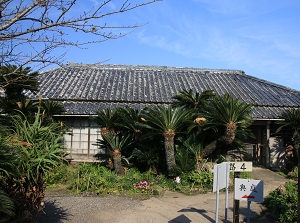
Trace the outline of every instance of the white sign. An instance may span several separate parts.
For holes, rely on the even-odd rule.
[[[228,162],[222,162],[224,163],[214,165],[214,171],[213,188],[213,192],[215,192],[218,190],[222,189],[226,187],[228,187],[229,183],[229,174],[226,173],[229,166],[228,167]]]
[[[239,200],[252,201],[262,203],[264,199],[263,194],[263,181],[259,180],[235,178],[234,194],[234,198],[235,200]]]
[[[222,162],[224,163],[214,165],[214,175],[213,188],[213,192],[216,192],[216,214],[215,223],[218,223],[219,207],[219,190],[225,188],[226,188],[225,207],[225,222],[227,222],[228,202],[228,190],[230,175],[229,164],[231,163],[227,162]]]
[[[230,162],[230,171],[235,172],[251,172],[252,170],[252,162]]]

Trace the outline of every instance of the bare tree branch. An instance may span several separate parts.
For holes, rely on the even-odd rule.
[[[98,43],[112,39],[121,38],[144,24],[124,24],[124,19],[122,24],[111,22],[109,18],[113,18],[141,7],[157,2],[162,0],[103,0],[86,2],[89,0],[82,1],[78,0],[22,0],[18,1],[12,0],[0,0],[0,38],[1,64],[8,64],[13,62],[22,66],[34,63],[39,67],[44,67],[48,64],[55,64],[62,65],[64,52],[58,56],[54,56],[53,51],[57,50],[68,49],[71,47],[81,47],[88,44]],[[72,34],[78,32],[88,36],[82,41],[77,40]],[[90,7],[85,10],[81,7],[82,5]],[[26,45],[26,51],[22,50]]]
[[[22,19],[21,18],[27,14],[34,8],[39,4],[36,2],[35,2],[23,10],[19,12],[16,13],[15,17],[11,18],[8,22],[3,25],[0,26],[0,31],[7,30],[7,29],[18,21]],[[4,17],[3,15],[2,13],[2,17]]]

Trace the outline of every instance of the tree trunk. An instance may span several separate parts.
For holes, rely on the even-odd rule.
[[[226,126],[226,131],[224,135],[218,139],[212,142],[206,146],[205,146],[200,155],[202,159],[208,157],[216,148],[218,142],[224,142],[227,144],[228,144],[232,143],[235,139],[236,124],[234,123],[228,123]]]
[[[175,176],[177,175],[176,164],[175,158],[174,143],[174,135],[176,134],[164,134],[165,140],[165,147],[166,159],[168,174],[170,176]]]
[[[201,159],[203,159],[209,156],[216,148],[216,147],[218,140],[216,140],[212,142],[211,143],[204,147],[200,154]]]
[[[115,171],[118,175],[122,175],[124,174],[124,170],[121,162],[121,152],[118,150],[114,150],[112,154],[113,158],[113,160]]]
[[[226,130],[225,135],[220,139],[223,141],[227,144],[229,144],[233,142],[235,138],[236,127],[237,127],[235,123],[231,122],[226,124]]]
[[[108,164],[107,166],[111,169],[115,168],[114,167],[114,162],[113,153],[112,155],[113,151],[111,150],[106,148],[105,150],[105,154],[109,156],[110,157],[106,160]],[[114,130],[112,129],[110,129],[106,127],[102,127],[100,130],[102,136],[105,137],[109,137],[109,135],[114,134]],[[111,162],[111,157],[113,158],[113,162]]]

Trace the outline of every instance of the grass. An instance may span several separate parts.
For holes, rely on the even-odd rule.
[[[104,166],[102,166],[98,163],[77,163],[67,165],[65,164],[55,169],[52,174],[47,177],[47,194],[61,194],[104,195],[112,194],[117,195],[140,196],[145,196],[143,197],[162,195],[166,190],[173,191],[177,191],[189,195],[193,195],[212,191],[213,183],[213,173],[209,172],[200,172],[194,171],[187,173],[180,174],[180,182],[176,182],[176,179],[171,179],[163,175],[155,175],[152,171],[140,172],[134,168],[127,169],[123,176],[118,176],[111,170]],[[245,172],[241,174],[240,178],[251,178],[251,173]],[[233,173],[231,173],[231,183],[229,189],[233,192]]]
[[[57,168],[51,175],[47,176],[47,187],[49,193],[84,194],[96,194],[100,195],[111,194],[136,195],[150,195],[154,196],[163,194],[166,190],[182,192],[186,194],[193,194],[204,193],[212,189],[213,174],[206,172],[199,173],[195,171],[180,176],[180,183],[163,175],[155,175],[152,171],[140,172],[134,168],[127,169],[123,176],[119,176],[106,167],[93,163],[76,163],[78,164],[64,165]]]

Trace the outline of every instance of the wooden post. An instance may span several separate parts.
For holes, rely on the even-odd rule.
[[[233,215],[233,223],[239,223],[239,218],[240,206],[240,202],[241,201],[237,200],[234,199]],[[240,172],[234,172],[234,179],[236,178],[240,178]],[[235,184],[234,187],[236,186]]]

